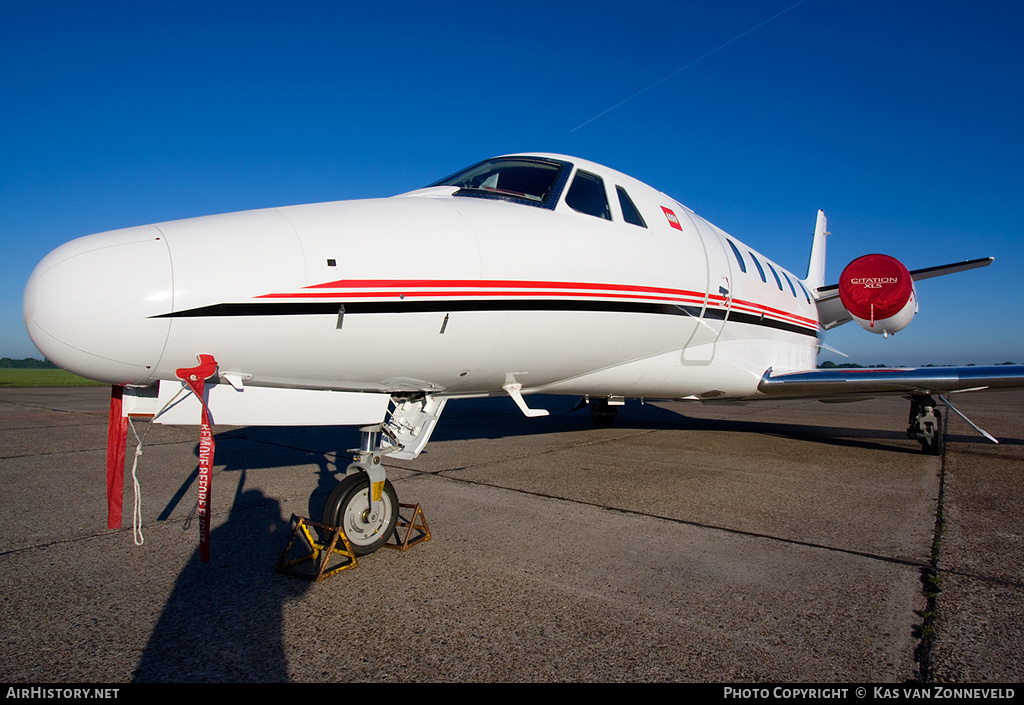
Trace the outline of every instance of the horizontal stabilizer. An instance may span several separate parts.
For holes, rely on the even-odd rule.
[[[840,300],[838,283],[818,288],[815,292],[820,324],[826,330],[830,329],[853,320],[850,314]],[[912,280],[917,281],[978,268],[988,266],[995,260],[991,257],[987,257],[955,263],[914,270],[909,271]]]
[[[936,277],[982,267],[988,266],[994,261],[994,257],[987,257],[957,263],[942,265],[910,271],[911,278],[915,281]],[[832,285],[824,286],[818,290],[823,294],[833,293],[837,294],[839,286],[837,283]],[[823,295],[822,299],[827,298]]]
[[[994,261],[994,257],[987,257],[963,262],[915,270],[910,272],[912,278],[916,281],[977,268],[988,266]]]

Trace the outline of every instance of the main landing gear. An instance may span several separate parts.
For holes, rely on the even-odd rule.
[[[945,438],[942,415],[936,407],[937,403],[931,396],[925,395],[909,396],[911,405],[907,435],[911,438],[916,438],[921,444],[923,453],[939,456],[943,454],[945,447]],[[950,402],[948,397],[939,394],[939,398],[948,409],[954,412],[964,421],[980,434],[993,443],[1000,443],[996,438],[976,424]]]
[[[924,395],[910,396],[911,405],[907,433],[908,437],[918,440],[922,446],[922,452],[929,455],[942,456],[945,446],[944,431],[941,412],[936,408],[937,402],[930,396]]]
[[[614,397],[610,398],[594,398],[590,399],[589,403],[593,424],[598,428],[609,428],[613,426],[617,418],[618,409],[624,402],[621,397]]]

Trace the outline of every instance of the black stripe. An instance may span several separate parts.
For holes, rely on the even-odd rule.
[[[700,316],[701,307],[645,302],[570,300],[417,300],[391,301],[299,302],[256,302],[232,304],[219,304],[160,315],[155,318],[169,318],[233,316],[336,315],[343,304],[347,314],[420,313],[462,311],[588,311]],[[709,311],[709,317],[714,313]]]
[[[244,316],[338,315],[343,305],[345,315],[479,311],[525,311],[576,312],[580,311],[680,315],[700,318],[701,307],[676,305],[664,303],[591,300],[538,300],[422,300],[319,302],[268,302],[224,303],[163,314],[153,318],[235,317]],[[771,328],[816,337],[818,332],[807,327],[733,310],[728,313],[728,321]],[[726,310],[713,308],[705,312],[704,319],[723,320],[726,316]]]
[[[795,333],[812,337],[818,337],[817,331],[804,326],[768,318],[760,315],[732,311],[729,315],[729,322],[734,322],[770,328]]]

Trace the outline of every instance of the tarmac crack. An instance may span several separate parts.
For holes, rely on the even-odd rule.
[[[629,515],[644,517],[681,525],[718,531],[734,535],[767,540],[792,545],[807,547],[899,565],[925,569],[930,565],[928,561],[910,558],[903,558],[856,550],[757,532],[672,517],[558,495],[522,489],[499,484],[459,477],[453,473],[473,469],[477,469],[525,458],[539,457],[566,450],[566,448],[555,448],[536,453],[526,453],[477,464],[433,472],[423,472],[415,474],[440,476],[452,481],[478,486],[491,487],[530,496],[561,501]],[[573,444],[571,448],[615,442],[657,432],[661,429],[650,429],[631,434]]]
[[[21,407],[26,409],[41,410],[48,413],[43,415],[56,414],[66,414],[105,417],[109,414],[105,411],[87,411],[59,409],[43,405],[28,404],[23,402],[16,402],[5,400],[0,400],[0,404],[4,404],[11,407]],[[31,416],[39,416],[39,414],[34,414]]]
[[[0,551],[0,558],[18,554],[38,549],[43,550],[51,547],[96,539],[101,539],[130,531],[130,529],[121,529],[119,530],[110,530],[55,540]]]
[[[660,431],[662,429],[648,429],[633,433],[618,435],[613,438],[604,438],[570,444],[562,447],[547,449],[540,452],[529,452],[516,455],[510,455],[492,461],[432,472],[420,471],[415,473],[419,475],[441,475],[473,469],[483,468],[493,465],[533,457],[540,457],[556,453],[560,453],[568,449],[618,442],[624,439],[635,438]]]
[[[106,452],[106,445],[100,447],[86,448],[80,448],[71,450],[38,451],[17,455],[8,455],[0,456],[0,460],[5,460],[32,457],[73,455],[83,453]],[[146,447],[175,445],[182,441],[167,441],[163,442],[148,443]]]
[[[933,682],[933,676],[931,659],[935,633],[935,620],[939,594],[941,591],[939,561],[944,523],[944,497],[948,447],[945,437],[949,421],[947,413],[943,418],[943,444],[935,522],[934,526],[930,560],[921,572],[922,593],[926,601],[925,609],[918,612],[923,622],[915,628],[915,636],[920,640],[914,654],[918,664],[917,681],[923,683]]]

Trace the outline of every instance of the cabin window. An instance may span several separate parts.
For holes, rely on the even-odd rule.
[[[785,279],[791,291],[791,292],[795,299],[797,296],[795,288],[792,282],[786,273],[787,272],[783,272],[783,276]]]
[[[628,223],[645,228],[647,227],[642,217],[625,190],[620,186],[616,186],[618,197],[624,220]]]
[[[810,304],[811,300],[809,293],[800,280],[797,280],[797,284],[799,285],[805,296],[807,303]]]
[[[726,239],[739,265],[741,272],[746,273],[746,267],[745,262],[740,252],[734,243],[730,239]]]
[[[750,256],[758,272],[762,282],[767,282],[765,274],[763,269],[761,265],[757,259],[751,251]]]
[[[566,204],[576,211],[611,221],[611,216],[602,178],[595,175],[582,171],[578,171],[566,196]]]
[[[460,189],[453,195],[504,200],[553,209],[567,180],[572,165],[559,160],[524,157],[505,157],[484,161],[438,181],[430,186],[456,186]]]
[[[774,277],[775,280],[780,291],[784,290],[781,280],[776,270],[772,267],[770,263],[766,261],[765,263]]]

